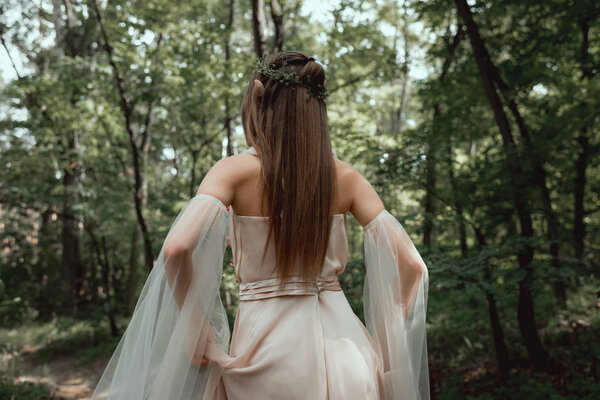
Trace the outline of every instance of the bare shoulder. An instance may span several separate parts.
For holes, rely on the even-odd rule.
[[[243,153],[218,160],[210,169],[202,181],[197,192],[211,195],[219,199],[227,206],[231,205],[238,190],[247,183],[253,184],[260,172],[261,167],[260,160],[255,156],[247,153]],[[363,175],[348,163],[335,158],[337,175],[339,197],[344,203],[344,208],[351,212],[360,224],[364,226],[380,213],[385,208],[376,191]]]
[[[338,167],[338,181],[341,195],[349,199],[351,203],[349,210],[360,224],[364,226],[385,209],[384,205],[376,191],[364,176],[357,170],[346,162],[336,159]]]
[[[197,192],[198,194],[203,193],[211,195],[219,199],[227,206],[232,203],[236,187],[253,176],[260,170],[260,161],[253,155],[247,153],[243,153],[221,159],[214,164],[205,176],[200,185]]]
[[[341,198],[350,200],[347,208],[350,209],[351,207],[351,188],[353,177],[357,172],[352,166],[344,161],[334,158],[336,167],[338,187],[339,192]]]

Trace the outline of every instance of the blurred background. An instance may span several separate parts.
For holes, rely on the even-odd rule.
[[[390,212],[404,225],[429,267],[428,345],[432,398],[441,399],[600,399],[600,163],[600,2],[593,0],[352,0],[142,0],[4,0],[0,6],[0,393],[2,399],[87,399],[123,332],[167,231],[183,205],[193,196],[204,175],[216,161],[247,149],[240,121],[240,102],[258,56],[287,48],[307,51],[326,67],[329,96],[327,103],[331,138],[339,158],[355,167],[373,184]],[[349,217],[349,259],[341,281],[355,313],[362,319],[363,235],[360,225]],[[232,323],[237,307],[237,287],[228,246],[221,293]]]

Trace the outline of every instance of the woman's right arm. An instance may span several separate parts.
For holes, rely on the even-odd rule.
[[[366,274],[363,293],[364,316],[366,326],[381,352],[384,384],[384,394],[380,397],[391,400],[430,400],[426,331],[426,315],[428,295],[428,270],[420,255],[401,224],[393,215],[386,210],[378,195],[366,179],[356,172],[351,172],[348,180],[351,184],[349,188],[352,201],[351,212],[363,226]]]
[[[380,214],[384,211],[385,207],[378,194],[369,182],[357,171],[350,166],[346,177],[344,187],[350,189],[349,193],[352,203],[350,211],[365,230],[369,230],[375,240],[391,241],[392,247],[395,251],[395,257],[400,277],[401,287],[397,295],[401,298],[397,300],[403,305],[403,311],[405,318],[414,303],[417,288],[427,268],[416,248],[404,229],[395,221],[389,218],[381,218]],[[380,223],[379,232],[375,229],[376,222]],[[374,220],[380,215],[379,221]]]
[[[372,186],[358,171],[347,165],[347,171],[344,175],[344,189],[351,200],[351,206],[349,210],[360,224],[364,226],[374,219],[385,207],[378,194]]]

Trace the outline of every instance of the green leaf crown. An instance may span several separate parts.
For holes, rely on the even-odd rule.
[[[282,64],[281,69],[276,69],[276,64],[268,62],[266,55],[258,59],[256,65],[255,72],[259,73],[270,79],[278,82],[293,89],[297,86],[305,87],[308,91],[305,99],[310,99],[311,97],[315,97],[324,101],[329,94],[329,92],[323,84],[315,84],[311,83],[311,77],[309,73],[305,78],[305,80],[301,80],[296,72],[292,68],[292,72],[285,72],[285,68],[287,65],[287,60],[284,53],[282,56]],[[311,57],[309,60],[315,61]]]

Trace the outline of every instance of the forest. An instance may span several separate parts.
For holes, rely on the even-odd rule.
[[[248,149],[241,123],[241,101],[258,57],[282,50],[302,50],[313,56],[326,70],[328,122],[332,145],[339,159],[353,166],[371,182],[389,211],[403,224],[429,268],[427,339],[432,399],[454,399],[599,399],[600,391],[600,2],[593,0],[201,0],[181,2],[170,0],[3,0],[0,11],[0,399],[88,399],[125,328],[171,224],[210,168],[220,159]],[[362,292],[365,273],[362,226],[348,214],[349,261],[339,279],[353,311],[363,320]],[[239,298],[230,247],[226,248],[221,295],[232,327]]]

